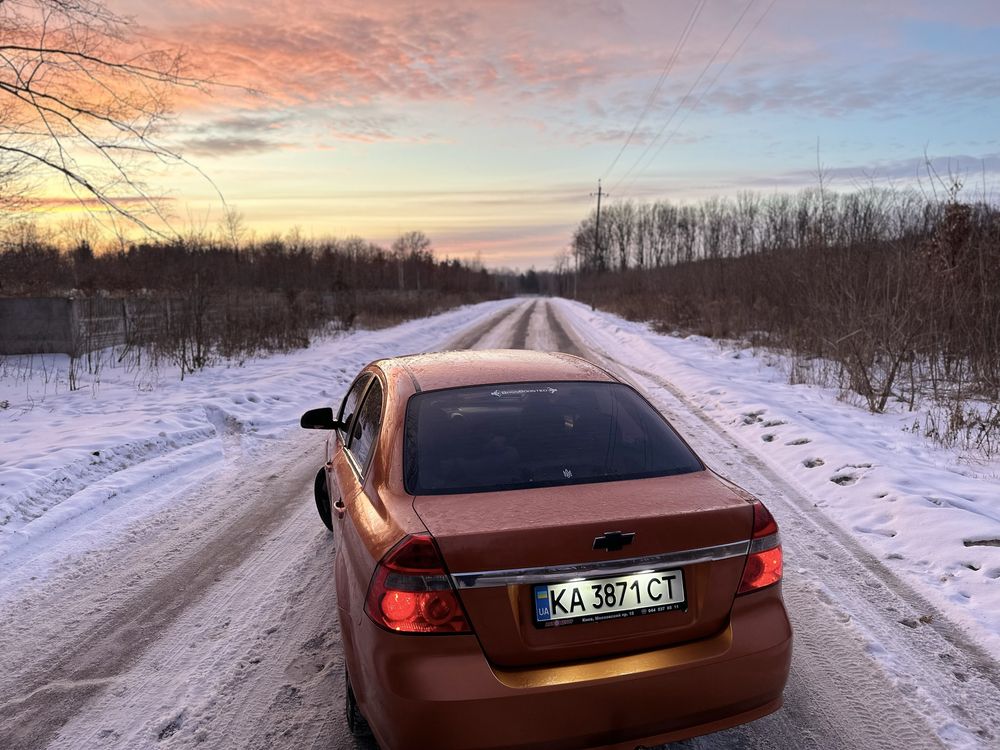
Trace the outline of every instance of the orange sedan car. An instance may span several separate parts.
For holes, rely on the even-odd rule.
[[[522,351],[470,351],[407,356],[373,362],[353,382],[336,416],[330,408],[310,410],[301,419],[302,427],[331,430],[326,467],[317,475],[316,500],[323,520],[336,534],[335,580],[347,675],[347,718],[352,731],[370,730],[384,750],[474,748],[636,748],[713,732],[777,711],[789,670],[792,635],[781,594],[782,556],[777,525],[762,502],[708,470],[670,425],[636,390],[594,364],[570,355]]]

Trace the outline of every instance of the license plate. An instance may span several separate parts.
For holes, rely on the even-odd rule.
[[[673,570],[638,573],[614,577],[537,585],[533,589],[536,624],[540,627],[549,627],[579,623],[588,623],[687,608],[682,570]]]

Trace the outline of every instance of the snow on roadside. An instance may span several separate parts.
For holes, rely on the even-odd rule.
[[[350,380],[364,363],[383,356],[438,348],[473,321],[520,302],[503,300],[464,308],[379,331],[357,331],[314,342],[309,349],[252,360],[241,366],[216,366],[180,381],[176,372],[162,371],[154,388],[136,383],[131,373],[105,369],[98,384],[85,383],[82,391],[52,390],[53,371],[67,366],[65,356],[34,357],[35,378],[0,378],[0,437],[0,563],[6,572],[56,542],[72,545],[100,545],[99,535],[165,503],[234,457],[265,454],[268,443],[295,423],[303,409],[337,402]],[[788,385],[779,357],[724,347],[701,337],[679,338],[657,334],[647,327],[564,300],[554,302],[589,344],[632,367],[656,372],[677,386],[689,400],[812,497],[820,509],[955,618],[983,635],[989,649],[1000,657],[1000,462],[972,464],[904,429],[913,423],[912,413],[874,415],[838,400],[836,391],[809,385]],[[507,340],[520,319],[516,313],[499,322],[478,345],[495,345]],[[528,345],[552,348],[551,334],[541,322],[542,306],[535,307]],[[17,363],[8,358],[6,372],[18,372]]]
[[[241,365],[212,367],[181,380],[177,371],[161,370],[155,388],[122,370],[104,369],[97,384],[80,375],[81,390],[52,387],[66,376],[66,355],[35,355],[30,358],[6,357],[0,376],[0,482],[0,560],[12,564],[14,552],[19,557],[78,531],[76,527],[108,512],[149,513],[152,503],[169,502],[170,493],[160,491],[167,483],[188,485],[222,461],[255,450],[295,423],[304,409],[336,403],[358,370],[372,359],[432,349],[468,325],[471,320],[512,304],[509,299],[468,306],[382,330],[338,334],[314,342],[308,349],[251,360]],[[144,508],[127,508],[133,499],[144,504]]]
[[[598,351],[608,353],[627,366],[655,373],[674,384],[688,399],[740,441],[812,497],[821,510],[972,633],[994,655],[1000,657],[1000,460],[971,463],[956,451],[941,448],[910,430],[914,415],[904,411],[876,415],[839,400],[836,390],[806,384],[789,385],[780,355],[757,356],[751,349],[728,348],[700,336],[680,337],[657,334],[647,326],[562,299],[559,310],[574,323],[578,334]]]

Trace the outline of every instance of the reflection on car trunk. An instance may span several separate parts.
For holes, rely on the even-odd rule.
[[[705,470],[692,473],[652,479],[546,487],[518,493],[491,492],[415,497],[414,508],[436,540],[451,574],[583,564],[584,577],[588,566],[748,541],[753,523],[752,507]],[[652,648],[708,635],[724,627],[738,587],[746,555],[746,545],[734,557],[686,566],[683,573],[688,596],[687,609],[613,621],[540,630],[534,623],[531,584],[459,589],[460,596],[487,655],[495,664],[529,664],[614,653],[645,647]],[[614,552],[593,548],[593,541],[605,531],[635,532],[634,542]]]

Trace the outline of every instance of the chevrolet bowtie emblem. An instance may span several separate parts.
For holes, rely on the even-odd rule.
[[[620,551],[624,546],[632,543],[635,536],[634,532],[623,533],[619,531],[606,532],[602,535],[595,538],[593,544],[593,549],[598,550],[602,549],[609,552]]]

